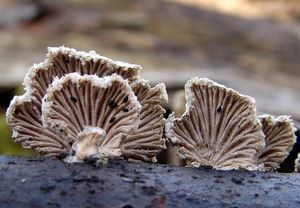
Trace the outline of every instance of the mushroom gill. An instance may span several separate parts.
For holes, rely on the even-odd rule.
[[[276,118],[272,116],[268,115],[263,115],[259,117],[265,137],[265,147],[259,156],[258,163],[264,165],[263,169],[267,171],[271,171],[276,170],[279,166],[282,161],[287,157],[290,151],[291,151],[296,140],[295,133],[295,128],[293,123],[289,116],[280,116]]]
[[[118,75],[113,75],[101,78],[95,75],[86,75],[82,76],[77,73],[71,73],[64,76],[60,79],[56,78],[49,88],[43,100],[42,111],[42,119],[44,126],[54,130],[63,140],[70,141],[75,141],[72,147],[71,154],[67,160],[70,161],[81,161],[87,158],[94,157],[100,158],[103,157],[108,159],[122,156],[121,145],[126,134],[136,129],[138,122],[140,109],[141,107],[129,85],[127,80],[125,80]]]
[[[26,93],[21,96],[15,96],[11,102],[6,114],[8,124],[9,124],[13,131],[13,137],[15,141],[21,143],[24,148],[31,148],[36,150],[41,155],[59,155],[68,152],[74,141],[73,138],[66,140],[62,140],[52,129],[46,128],[42,125],[41,116],[41,110],[42,100],[50,84],[51,84],[55,77],[61,77],[68,73],[77,72],[81,74],[94,74],[101,77],[115,73],[119,74],[124,78],[132,81],[136,79],[141,68],[140,66],[114,61],[99,55],[92,51],[88,53],[78,51],[64,47],[55,47],[51,48],[48,48],[48,53],[45,61],[30,68],[25,78],[24,83]]]
[[[228,170],[231,169],[257,169],[257,164],[258,156],[264,147],[264,136],[259,121],[256,116],[255,102],[253,98],[239,94],[239,93],[222,85],[216,83],[208,79],[200,79],[196,77],[192,79],[186,84],[185,89],[187,103],[186,106],[186,111],[181,118],[175,118],[174,113],[169,116],[166,125],[166,135],[171,143],[178,146],[178,152],[181,157],[187,160],[188,164],[194,166],[210,166],[216,169]]]
[[[123,141],[122,147],[124,156],[136,160],[140,160],[150,162],[155,162],[157,154],[162,150],[166,148],[165,144],[165,140],[163,138],[163,129],[165,122],[163,115],[165,112],[164,108],[160,105],[167,102],[168,98],[164,84],[159,84],[152,88],[144,79],[139,79],[131,84],[132,89],[137,97],[137,99],[142,106],[139,121],[138,128],[127,135]]]

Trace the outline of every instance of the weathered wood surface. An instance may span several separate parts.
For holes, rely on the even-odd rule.
[[[257,207],[300,207],[300,174],[288,174],[235,171],[217,171],[203,168],[199,169],[169,166],[156,164],[132,163],[124,161],[113,161],[105,165],[78,164],[68,165],[55,158],[40,159],[9,157],[0,156],[0,207],[14,208],[23,207],[115,207],[119,208],[142,207]]]

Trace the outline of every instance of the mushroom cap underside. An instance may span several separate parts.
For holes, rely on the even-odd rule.
[[[255,102],[253,98],[242,95],[235,91],[205,78],[200,79],[196,77],[190,80],[185,86],[186,98],[186,111],[181,118],[175,118],[174,114],[169,115],[166,125],[166,135],[169,139],[171,143],[178,146],[178,152],[181,157],[186,159],[188,163],[194,166],[204,165],[219,169],[256,169],[258,156],[264,147],[264,136],[259,122],[256,116]]]

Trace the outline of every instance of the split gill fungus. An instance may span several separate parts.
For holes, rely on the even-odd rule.
[[[240,169],[270,171],[276,170],[281,162],[285,159],[295,143],[295,129],[291,119],[287,116],[280,116],[277,118],[269,115],[257,116],[255,102],[254,98],[243,95],[231,89],[205,78],[200,79],[196,77],[188,81],[185,86],[186,110],[181,118],[176,118],[173,112],[167,120],[165,128],[166,132],[166,136],[171,143],[178,147],[178,153],[181,158],[186,159],[188,166],[208,166],[222,170]]]
[[[32,148],[43,156],[56,155],[67,155],[65,162],[77,162],[89,159],[105,160],[119,158],[137,161],[156,162],[156,157],[160,151],[166,148],[163,133],[164,127],[167,140],[178,148],[178,155],[186,160],[189,167],[209,166],[220,170],[243,169],[251,170],[272,171],[276,170],[291,150],[295,142],[295,128],[289,116],[282,116],[276,117],[269,115],[257,116],[254,98],[243,95],[231,89],[205,78],[192,78],[185,86],[186,109],[181,118],[176,118],[174,112],[165,120],[163,116],[166,111],[161,105],[168,102],[168,98],[165,86],[162,82],[153,87],[145,80],[139,76],[140,66],[111,60],[92,51],[88,53],[78,51],[64,47],[49,48],[45,61],[30,68],[24,80],[25,94],[14,97],[7,111],[7,121],[13,131],[13,137],[14,141],[21,143],[24,148]]]
[[[162,135],[165,120],[162,115],[166,112],[161,105],[169,100],[163,83],[151,88],[148,82],[139,77],[140,66],[111,60],[92,51],[88,53],[78,51],[64,47],[48,48],[48,53],[45,61],[30,68],[24,80],[25,94],[13,98],[7,111],[7,121],[13,131],[13,137],[14,141],[21,143],[24,148],[31,148],[37,151],[41,156],[57,155],[68,155],[64,161],[71,162],[82,161],[89,158],[109,159],[120,158],[150,162],[154,162],[158,153],[165,148],[165,140]]]

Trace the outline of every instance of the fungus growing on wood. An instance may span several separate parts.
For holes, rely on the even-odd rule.
[[[48,53],[43,63],[37,64],[30,68],[28,72],[25,77],[24,84],[27,92],[32,92],[32,95],[40,99],[44,96],[48,87],[52,82],[55,77],[61,77],[66,74],[76,72],[82,75],[87,74],[96,75],[100,77],[111,75],[115,73],[130,81],[137,79],[139,71],[142,68],[138,65],[130,64],[122,62],[112,60],[106,57],[98,55],[95,51],[90,51],[89,53],[78,51],[74,49],[67,48],[62,46],[62,47],[48,47]]]
[[[137,99],[140,103],[142,107],[141,110],[139,123],[138,128],[127,135],[124,140],[124,144],[122,146],[123,151],[123,155],[127,157],[132,159],[145,161],[156,162],[156,156],[161,150],[166,148],[165,145],[165,141],[162,136],[165,122],[163,115],[165,112],[164,108],[160,105],[167,102],[168,98],[164,84],[159,84],[152,88],[148,83],[148,82],[142,79],[139,79],[131,84],[132,89],[137,97]],[[125,111],[128,109],[122,109]]]
[[[95,75],[86,75],[82,76],[77,73],[70,73],[59,79],[55,79],[48,89],[43,101],[42,110],[42,119],[44,126],[54,130],[59,135],[62,140],[69,141],[75,141],[72,147],[71,154],[67,161],[81,161],[87,158],[93,157],[110,159],[111,158],[120,157],[122,153],[121,147],[124,142],[123,139],[129,132],[136,129],[138,122],[140,109],[141,107],[127,81],[115,74],[104,78],[100,78]],[[126,112],[122,109],[129,109]],[[128,102],[123,102],[125,98]]]
[[[262,125],[262,129],[265,136],[265,147],[259,156],[258,163],[264,165],[264,170],[269,171],[276,170],[279,166],[282,161],[287,157],[289,153],[292,149],[296,139],[295,134],[295,128],[293,123],[289,116],[280,116],[276,118],[272,116],[268,115],[259,116],[260,121]]]
[[[155,161],[156,156],[165,146],[165,142],[162,136],[164,121],[163,115],[165,111],[160,105],[167,100],[167,96],[164,85],[160,84],[152,88],[146,81],[137,78],[141,66],[119,62],[115,62],[105,57],[100,56],[93,52],[86,53],[63,47],[57,48],[50,48],[46,60],[42,63],[33,66],[26,75],[24,83],[26,92],[23,96],[15,96],[7,112],[7,120],[14,132],[13,137],[25,147],[34,149],[42,155],[58,155],[69,153],[68,161],[77,161],[96,156],[96,157],[113,158],[121,156],[134,160]],[[140,109],[141,113],[140,120],[138,117]]]
[[[258,156],[264,147],[264,136],[258,119],[257,119],[254,99],[248,96],[244,96],[233,90],[207,79],[200,79],[196,77],[190,80],[185,86],[186,100],[186,111],[181,118],[175,118],[174,113],[169,116],[166,125],[166,135],[169,139],[171,143],[178,146],[178,152],[181,157],[187,160],[188,164],[194,166],[210,166],[216,169],[221,169],[225,170],[234,169],[253,169],[257,168]]]
[[[113,61],[105,57],[98,55],[93,51],[87,53],[78,51],[64,47],[56,47],[54,48],[48,48],[48,53],[45,61],[30,68],[25,78],[24,82],[26,93],[21,96],[15,96],[10,105],[7,111],[7,121],[12,129],[13,131],[13,137],[15,141],[21,143],[24,148],[31,148],[36,150],[41,155],[59,155],[68,152],[74,141],[71,137],[69,140],[61,140],[57,133],[51,129],[43,127],[41,119],[42,114],[41,111],[42,100],[45,94],[47,89],[55,77],[61,77],[68,73],[77,72],[81,74],[94,74],[100,76],[110,75],[116,73],[131,81],[135,80],[141,67],[137,65],[133,65],[115,61]],[[77,100],[71,98],[72,102],[76,102]]]

